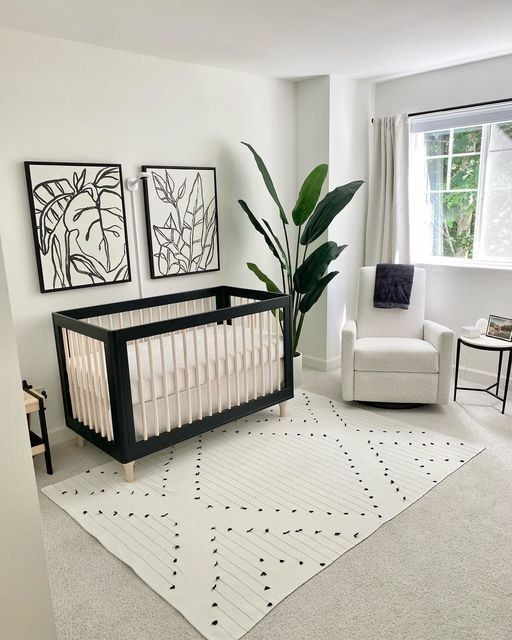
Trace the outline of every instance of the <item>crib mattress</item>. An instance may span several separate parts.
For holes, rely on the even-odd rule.
[[[283,341],[264,332],[254,331],[254,346],[251,331],[247,328],[217,325],[205,327],[198,327],[196,332],[190,331],[174,334],[174,348],[169,334],[149,338],[127,346],[132,404],[151,401],[204,385],[209,381],[221,380],[227,377],[238,376],[241,386],[254,370],[259,371],[262,364],[267,371],[267,376],[271,377],[269,363],[276,363],[272,370],[275,382],[281,377],[281,363],[277,364],[283,357]],[[88,369],[93,378],[98,377],[98,380],[89,380],[89,386],[99,388],[99,375],[93,358],[92,367],[85,364],[86,356],[74,356],[69,359],[68,366],[77,381],[79,388],[85,385],[83,371]]]

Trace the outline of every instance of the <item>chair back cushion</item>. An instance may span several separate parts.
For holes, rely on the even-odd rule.
[[[356,318],[357,322],[357,338],[372,337],[395,337],[423,339],[423,327],[425,307],[426,271],[421,268],[415,267],[409,309],[390,309],[374,308],[373,303],[376,267],[362,267],[359,272],[358,295]]]

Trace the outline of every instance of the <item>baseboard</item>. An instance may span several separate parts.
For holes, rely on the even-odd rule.
[[[50,445],[54,446],[73,439],[76,435],[72,430],[68,429],[64,424],[49,431],[49,437]]]
[[[461,379],[480,384],[484,386],[488,386],[496,382],[497,371],[491,373],[483,370],[460,366],[459,371],[459,384]],[[505,384],[505,373],[502,369],[502,374],[500,378],[500,387]]]
[[[340,356],[327,360],[313,356],[303,354],[303,365],[308,368],[323,371],[330,371],[339,368],[341,365]]]

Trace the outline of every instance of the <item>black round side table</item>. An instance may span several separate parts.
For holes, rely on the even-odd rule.
[[[477,338],[470,338],[459,336],[457,343],[454,394],[454,402],[456,399],[458,390],[463,390],[480,391],[485,392],[501,401],[502,405],[501,413],[504,414],[510,378],[512,357],[512,343],[485,336]],[[496,382],[486,388],[470,387],[464,387],[458,386],[459,365],[460,357],[461,345],[478,350],[491,351],[499,352],[498,369]],[[504,352],[508,352],[507,366],[503,398],[499,394],[500,380],[503,361],[503,356]],[[495,388],[495,392],[491,391]]]

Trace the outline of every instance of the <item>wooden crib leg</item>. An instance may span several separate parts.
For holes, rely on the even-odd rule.
[[[280,415],[280,417],[285,417],[286,415],[286,409],[287,401],[282,401],[284,402],[279,403]]]
[[[131,462],[123,464],[124,469],[125,473],[125,480],[130,483],[134,481],[134,461]]]
[[[84,438],[80,436],[76,436],[76,442],[77,446],[81,448],[85,446],[85,442]]]

